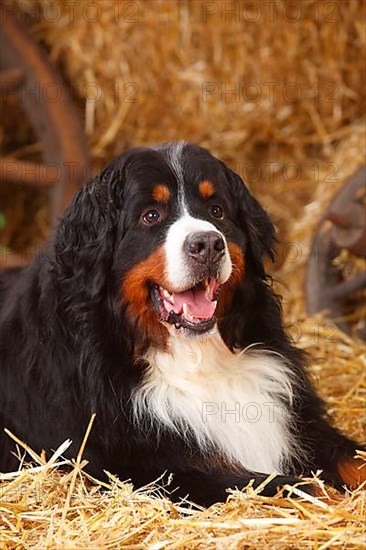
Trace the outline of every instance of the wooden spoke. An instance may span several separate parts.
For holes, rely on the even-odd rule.
[[[0,72],[0,90],[3,94],[17,89],[24,81],[25,77],[24,72],[20,69],[7,69]]]

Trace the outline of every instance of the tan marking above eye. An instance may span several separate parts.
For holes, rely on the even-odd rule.
[[[208,180],[204,180],[199,183],[199,192],[201,196],[203,199],[207,199],[211,197],[215,192],[215,188],[212,182]]]
[[[170,192],[167,186],[163,184],[159,184],[155,185],[152,192],[152,196],[154,200],[163,204],[167,204],[168,201],[170,197]]]

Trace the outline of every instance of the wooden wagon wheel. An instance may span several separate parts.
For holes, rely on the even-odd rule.
[[[11,183],[16,182],[32,186],[40,186],[49,188],[51,225],[54,225],[57,218],[68,204],[72,196],[86,177],[86,170],[91,167],[86,139],[69,91],[63,83],[61,77],[49,61],[46,54],[28,33],[23,23],[16,18],[7,8],[0,4],[0,89],[2,97],[10,93],[16,93],[28,119],[41,145],[43,164],[0,157],[0,180]],[[18,263],[13,255],[8,261],[4,261],[6,265]]]
[[[312,244],[307,269],[306,292],[307,307],[310,315],[322,310],[327,310],[329,316],[336,321],[340,328],[346,332],[351,334],[351,326],[345,321],[338,321],[342,316],[342,305],[345,299],[366,287],[366,273],[362,272],[348,280],[334,261],[340,254],[344,250],[362,258],[366,258],[366,188],[366,165],[360,168],[349,180],[336,195],[322,217],[315,237]]]

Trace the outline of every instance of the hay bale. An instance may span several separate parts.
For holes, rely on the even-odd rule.
[[[19,1],[22,7],[37,16],[32,29],[36,37],[48,46],[52,59],[63,69],[77,96],[86,106],[87,126],[94,154],[108,160],[126,147],[139,143],[147,144],[174,139],[185,139],[209,146],[212,150],[230,160],[257,159],[268,153],[302,161],[309,156],[331,155],[334,144],[352,134],[352,122],[363,116],[366,95],[362,76],[363,66],[361,51],[365,44],[364,16],[365,3],[340,0],[327,7],[310,0],[297,3],[278,0],[271,11],[264,2],[235,1],[222,3],[167,1],[158,0],[139,2],[104,0],[98,3],[72,3],[65,0]],[[257,4],[257,15],[252,8]]]

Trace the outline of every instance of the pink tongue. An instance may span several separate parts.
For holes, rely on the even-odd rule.
[[[216,307],[216,302],[208,300],[204,289],[194,290],[191,289],[180,293],[173,293],[174,299],[174,311],[181,314],[184,302],[187,306],[187,311],[192,316],[201,319],[210,319],[214,314]]]

